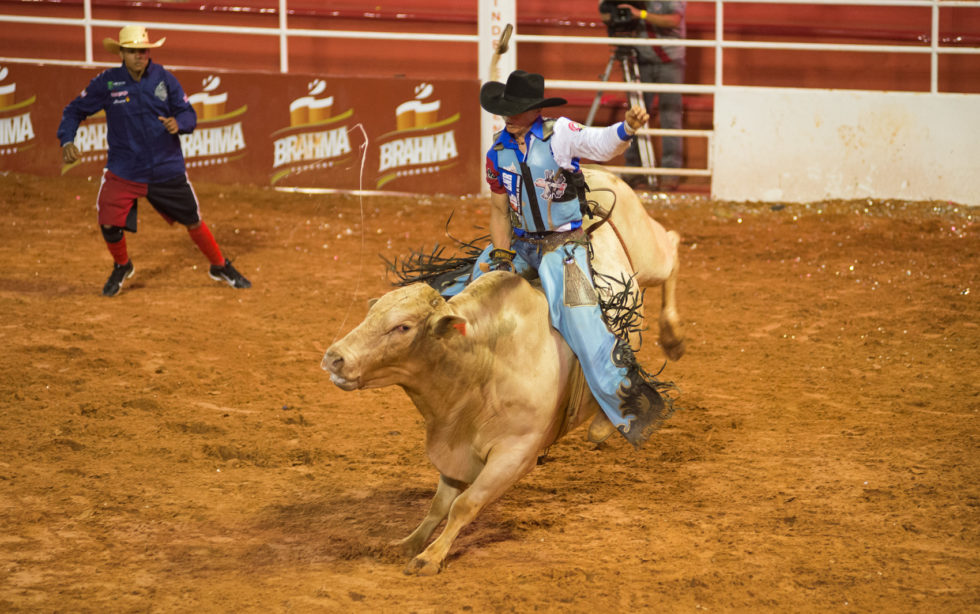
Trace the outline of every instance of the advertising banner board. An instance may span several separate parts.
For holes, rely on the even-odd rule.
[[[400,78],[366,78],[173,70],[197,114],[197,127],[192,133],[181,135],[182,149],[191,180],[274,186],[423,193],[478,194],[483,177],[480,138],[479,83],[474,80],[417,81]],[[12,63],[0,67],[0,169],[43,176],[60,174],[88,176],[101,174],[106,161],[106,117],[102,111],[83,121],[74,140],[83,156],[76,164],[63,165],[56,135],[63,109],[101,69]]]

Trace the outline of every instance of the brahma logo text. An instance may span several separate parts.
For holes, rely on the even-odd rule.
[[[193,94],[187,98],[197,113],[197,126],[192,133],[180,135],[182,151],[188,167],[202,167],[227,164],[243,157],[246,145],[241,117],[247,112],[247,104],[230,111],[227,110],[228,92],[219,92],[221,77],[212,75],[202,80],[202,91]]]
[[[320,160],[326,160],[351,153],[352,149],[347,129],[342,127],[331,130],[293,135],[278,139],[274,143],[274,168],[297,162],[304,162]]]
[[[454,131],[451,130],[437,134],[405,138],[386,143],[381,146],[379,171],[384,171],[390,168],[438,163],[458,157]]]
[[[17,102],[16,83],[5,83],[10,71],[5,67],[0,67],[0,155],[8,155],[15,154],[33,147],[36,143],[34,126],[29,108],[36,100],[36,95]]]
[[[379,147],[378,188],[400,178],[440,172],[454,165],[459,157],[455,130],[449,127],[460,119],[459,113],[439,120],[441,101],[432,97],[435,88],[426,82],[415,87],[414,98],[399,105],[396,109],[396,130],[381,137],[382,141]]]
[[[335,97],[327,94],[327,82],[321,79],[315,79],[306,84],[306,94],[291,101],[289,107],[289,126],[273,132],[273,171],[270,183],[274,185],[289,178],[296,179],[299,175],[322,172],[345,166],[351,162],[353,150],[350,139],[350,130],[346,122],[352,117],[354,112],[352,108],[337,112],[335,108]],[[311,182],[316,175],[311,175],[305,179]]]
[[[246,148],[241,121],[229,125],[196,130],[190,134],[181,135],[182,147],[185,158],[190,159],[206,157],[220,156],[240,151]]]
[[[108,148],[107,139],[107,125],[104,111],[100,111],[89,118],[79,126],[74,142],[76,146],[82,154],[97,152],[101,152],[103,157]]]

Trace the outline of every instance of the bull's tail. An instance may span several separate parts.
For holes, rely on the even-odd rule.
[[[394,285],[404,286],[423,281],[445,296],[447,290],[455,286],[463,286],[468,282],[475,263],[489,241],[489,235],[484,235],[468,241],[458,239],[449,232],[449,225],[452,219],[452,213],[446,223],[446,234],[455,244],[457,249],[451,256],[444,255],[447,247],[436,244],[429,252],[422,248],[411,252],[407,257],[397,257],[391,262],[381,254],[381,259],[385,262],[388,275],[395,276]]]

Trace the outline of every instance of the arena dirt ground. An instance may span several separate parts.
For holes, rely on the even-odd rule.
[[[196,182],[203,211],[225,252],[255,285],[240,292],[209,280],[205,261],[180,227],[170,228],[144,203],[139,234],[128,238],[137,273],[116,299],[99,295],[111,263],[95,224],[96,178],[40,178],[0,175],[0,406],[0,610],[7,612],[927,612],[980,612],[980,377],[980,210],[947,203],[843,202],[780,206],[715,202],[702,195],[646,196],[652,215],[684,236],[679,303],[689,331],[687,356],[662,371],[680,389],[674,418],[638,453],[620,438],[595,447],[579,428],[551,449],[548,459],[463,531],[438,577],[403,576],[404,563],[385,544],[410,532],[424,514],[438,476],[425,457],[421,418],[399,388],[343,393],[319,367],[323,351],[364,317],[367,300],[388,290],[383,261],[424,245],[446,244],[445,221],[454,210],[453,233],[469,239],[487,219],[487,202],[481,198],[312,196]],[[663,363],[655,334],[648,334],[640,357],[654,371]]]

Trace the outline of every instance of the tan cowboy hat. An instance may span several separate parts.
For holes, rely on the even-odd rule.
[[[166,39],[165,37],[154,43],[150,43],[147,31],[144,26],[134,25],[127,25],[120,30],[118,41],[106,37],[103,41],[104,48],[111,53],[118,53],[121,48],[136,48],[141,49],[161,47]]]

